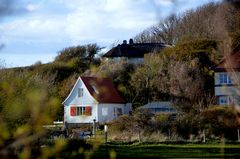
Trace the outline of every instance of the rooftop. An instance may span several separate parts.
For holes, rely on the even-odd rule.
[[[130,39],[128,45],[126,40],[124,40],[122,44],[116,45],[118,46],[114,47],[107,52],[107,53],[102,56],[105,57],[111,57],[109,58],[118,57],[128,57],[132,58],[137,57],[144,57],[144,54],[151,53],[149,52],[159,51],[169,45],[167,45],[163,43],[134,43],[132,39]]]
[[[111,79],[107,78],[88,77],[87,77],[80,77],[90,93],[99,103],[125,103],[125,101],[119,94],[115,88],[113,84]]]
[[[239,71],[240,69],[240,50],[236,51],[236,49],[233,53],[223,59],[218,65],[214,67],[214,69],[216,72],[227,71]]]

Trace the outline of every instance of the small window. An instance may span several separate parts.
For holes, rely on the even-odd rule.
[[[117,108],[117,115],[120,116],[122,115],[122,109],[121,108]]]
[[[219,99],[219,105],[227,105],[235,103],[234,102],[233,96],[220,96]]]
[[[232,81],[230,77],[227,73],[223,73],[219,74],[219,83],[222,84],[232,84]]]
[[[219,97],[219,104],[222,105],[226,105],[227,103],[227,97],[226,96],[223,96]]]
[[[108,108],[104,107],[106,108],[102,108],[102,116],[107,116],[108,114]]]
[[[78,97],[82,97],[83,95],[83,88],[78,88]]]
[[[93,86],[92,84],[92,87],[96,94],[99,94],[99,92],[94,84]]]

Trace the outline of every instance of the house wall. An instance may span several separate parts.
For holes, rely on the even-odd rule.
[[[99,104],[98,107],[98,122],[105,123],[103,122],[108,122],[120,116],[117,115],[116,109],[118,108],[121,108],[122,109],[122,113],[124,114],[124,110],[125,104]]]
[[[215,95],[217,98],[217,103],[220,105],[226,105],[239,103],[239,101],[240,87],[238,86],[240,82],[240,72],[215,72]],[[224,75],[223,74],[227,75],[230,80],[226,80],[228,81],[225,83],[221,83],[220,80],[220,75]]]
[[[65,116],[64,117],[64,121],[68,123],[92,123],[95,118],[97,122],[98,116],[97,112],[98,104],[93,104],[95,105],[76,105],[64,106],[64,112]],[[71,106],[78,107],[91,106],[92,109],[91,116],[82,115],[78,116],[72,116],[70,115],[71,111],[70,113],[70,108]]]
[[[230,95],[236,95],[240,93],[239,90],[240,89],[234,86],[215,86],[215,96]]]
[[[125,60],[129,63],[136,64],[140,64],[144,62],[144,58],[142,57],[134,58],[120,57],[115,57],[111,59],[115,62],[118,62],[122,60]]]
[[[97,108],[98,110],[98,103],[91,95],[88,91],[86,87],[83,83],[81,79],[79,78],[70,94],[70,95],[64,103],[64,122],[71,123],[86,123],[93,122],[93,119],[98,119]],[[91,111],[91,116],[84,116],[86,115],[78,116],[71,116],[70,113],[70,107],[72,106],[78,106],[76,107],[85,106],[91,106],[92,110]],[[83,95],[82,97],[78,97],[78,88],[83,88]]]

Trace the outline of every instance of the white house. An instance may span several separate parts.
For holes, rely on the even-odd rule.
[[[115,88],[111,80],[106,78],[86,77],[79,77],[76,82],[69,95],[63,103],[64,107],[64,123],[72,124],[91,123],[95,120],[96,122],[103,123],[108,122],[118,117],[123,114],[128,114],[131,110],[131,105],[126,103],[125,101],[119,94]]]
[[[234,51],[234,53],[233,53],[221,61],[220,64],[215,67],[214,66],[215,78],[215,95],[217,99],[217,104],[222,105],[239,105],[240,103],[240,86],[239,88],[240,80],[240,51]]]

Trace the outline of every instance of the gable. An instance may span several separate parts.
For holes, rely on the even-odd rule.
[[[91,95],[83,82],[80,77],[79,77],[76,82],[68,96],[64,101],[62,104],[67,105],[81,105],[92,104],[96,104],[97,102]]]

